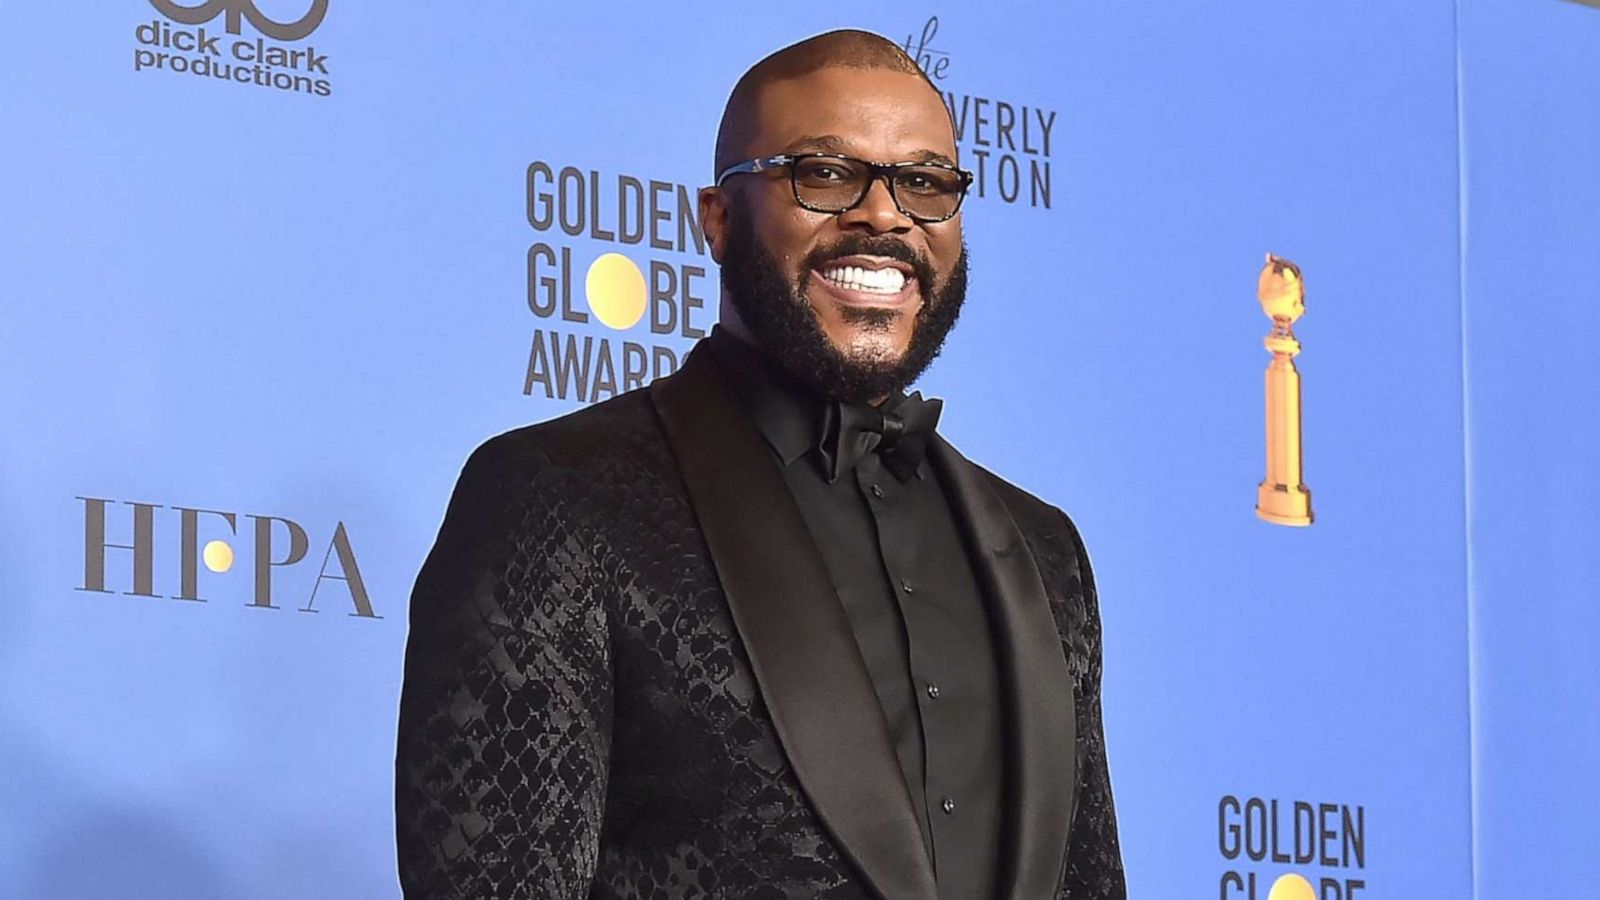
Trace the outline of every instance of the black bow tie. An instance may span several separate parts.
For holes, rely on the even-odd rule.
[[[940,399],[924,399],[917,393],[885,401],[882,407],[836,401],[824,404],[820,449],[826,477],[831,482],[850,469],[868,453],[877,452],[885,466],[901,481],[906,481],[914,474],[925,454],[927,443],[933,434],[942,408]]]

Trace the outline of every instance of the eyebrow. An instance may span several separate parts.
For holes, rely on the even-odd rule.
[[[796,139],[785,146],[782,152],[789,154],[804,152],[823,152],[849,155],[849,142],[834,134],[804,136]],[[928,149],[923,149],[910,152],[909,156],[911,161],[921,163],[940,163],[954,167],[957,163],[947,155]]]

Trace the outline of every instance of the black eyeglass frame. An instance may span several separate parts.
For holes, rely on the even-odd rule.
[[[799,206],[810,211],[829,214],[839,214],[855,208],[866,198],[874,181],[883,178],[898,211],[917,222],[928,224],[946,221],[958,213],[974,178],[973,172],[946,163],[909,161],[893,163],[877,163],[840,154],[824,153],[801,153],[797,154],[782,154],[748,160],[725,167],[716,178],[718,188],[732,175],[760,173],[784,167],[788,168],[792,195]],[[863,166],[868,170],[868,176],[860,194],[853,202],[839,209],[831,209],[811,205],[801,198],[796,172],[795,163],[808,159],[835,159]],[[901,170],[912,167],[942,169],[956,173],[961,185],[952,211],[943,217],[930,217],[908,211],[898,197],[895,186],[895,175]]]

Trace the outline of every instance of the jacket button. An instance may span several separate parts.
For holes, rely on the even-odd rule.
[[[953,814],[955,807],[955,803],[953,799],[946,797],[941,804],[943,811],[947,814]]]
[[[871,485],[870,490],[874,497],[881,498],[884,496],[884,492],[879,484],[875,483]]]
[[[940,689],[938,685],[933,683],[928,683],[926,687],[926,692],[931,699],[937,699],[940,695]]]

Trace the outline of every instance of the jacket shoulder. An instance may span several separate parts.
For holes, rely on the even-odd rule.
[[[435,555],[463,559],[476,559],[507,551],[505,543],[521,533],[571,531],[615,518],[613,496],[639,484],[659,482],[664,443],[646,392],[634,391],[544,422],[521,426],[489,437],[472,450],[459,472],[436,541]]]
[[[546,467],[583,468],[621,452],[637,451],[642,444],[661,443],[662,437],[656,414],[646,389],[638,389],[542,422],[525,425],[497,434],[480,443],[469,456],[465,470],[528,471]]]

